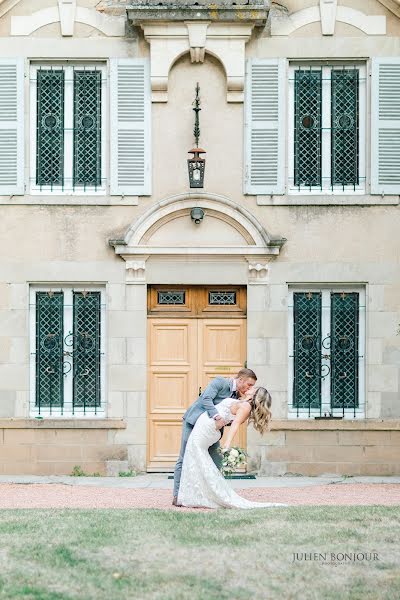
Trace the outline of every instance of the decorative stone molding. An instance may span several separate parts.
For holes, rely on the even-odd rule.
[[[182,23],[143,23],[142,27],[146,40],[150,43],[152,99],[153,102],[168,102],[168,79],[171,68],[176,61],[186,53],[190,53],[192,62],[203,62],[206,52],[217,58],[223,65],[227,79],[227,102],[243,102],[244,95],[245,61],[245,45],[251,36],[253,25],[249,24],[198,22],[186,22]]]
[[[271,20],[271,36],[287,36],[303,26],[320,21],[321,21],[321,30],[323,35],[333,35],[336,20],[354,26],[369,35],[382,35],[386,34],[386,17],[378,15],[369,16],[362,12],[348,7],[340,6],[336,6],[336,0],[320,0],[320,6],[306,8],[289,15],[282,13],[278,14],[274,13]]]
[[[335,28],[337,5],[337,0],[320,0],[320,9],[321,25],[322,35],[333,35]]]
[[[249,274],[249,284],[266,284],[268,281],[269,271],[269,267],[267,263],[265,263],[265,258],[263,262],[255,262],[253,258],[248,258],[249,266],[248,264]]]
[[[59,15],[60,19],[61,32],[62,36],[72,36],[74,32],[74,27],[76,11],[76,0],[58,0]]]
[[[145,283],[146,261],[149,257],[168,258],[187,261],[188,257],[219,262],[223,259],[238,260],[239,262],[245,260],[249,263],[249,282],[266,283],[268,272],[267,263],[279,255],[280,249],[285,242],[285,238],[271,236],[254,216],[244,207],[223,196],[201,193],[190,193],[171,197],[161,201],[154,205],[135,221],[128,230],[123,240],[110,240],[109,244],[114,247],[115,253],[126,261],[127,283]],[[204,222],[201,226],[204,230],[204,244],[190,247],[186,245],[152,245],[152,234],[176,218],[187,218],[188,226],[191,222],[190,211],[195,206],[200,206],[205,212]],[[218,218],[234,231],[239,233],[243,241],[216,246],[211,245],[206,235],[207,218]]]
[[[139,257],[132,261],[130,256],[121,255],[126,262],[126,284],[142,284],[146,283],[146,261],[149,256]]]
[[[76,0],[58,0],[58,7],[53,7],[40,10],[29,16],[11,16],[11,35],[16,36],[26,36],[30,35],[35,31],[47,25],[60,22],[62,36],[73,36],[75,22],[86,24],[100,31],[108,36],[121,37],[125,35],[125,29],[126,17],[115,17],[102,14],[95,10],[76,6]]]
[[[186,23],[188,30],[190,53],[192,63],[204,62],[206,41],[207,39],[207,31],[209,23],[192,23]]]

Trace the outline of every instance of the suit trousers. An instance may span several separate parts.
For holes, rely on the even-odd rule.
[[[194,426],[190,424],[185,420],[183,420],[182,432],[181,445],[179,456],[175,466],[174,475],[174,479],[173,496],[177,497],[178,495],[180,483],[182,467],[187,442],[192,431]],[[222,456],[219,454],[218,449],[220,446],[219,440],[209,448],[209,453],[213,461],[219,470],[222,463]],[[221,438],[223,434],[223,428],[221,428]]]

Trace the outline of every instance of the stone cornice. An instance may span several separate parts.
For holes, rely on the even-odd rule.
[[[135,24],[140,24],[144,22],[171,21],[196,21],[200,20],[214,22],[228,22],[251,23],[254,25],[261,26],[265,25],[268,16],[269,2],[259,2],[252,6],[227,6],[208,3],[203,6],[182,6],[182,4],[176,3],[159,6],[150,5],[127,7],[128,18]]]
[[[270,6],[270,0],[215,0],[211,2],[204,0],[186,0],[182,2],[175,0],[139,0],[138,2],[118,0],[104,0],[99,5],[98,10],[105,11],[119,11],[126,10],[129,18],[134,25],[140,25],[144,22],[158,22],[162,21],[177,22],[196,20],[201,20],[221,22],[245,22],[261,26],[266,23]]]

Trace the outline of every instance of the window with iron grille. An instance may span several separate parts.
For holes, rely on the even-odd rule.
[[[365,192],[365,170],[366,68],[364,64],[302,65],[290,65],[289,98],[289,189],[292,193],[338,193]]]
[[[323,288],[299,289],[293,288],[289,294],[289,416],[296,418],[319,417],[336,417],[349,418],[364,417],[364,356],[365,334],[365,290],[356,288],[332,289]]]
[[[236,291],[222,290],[216,291],[208,291],[208,299],[209,305],[236,305],[237,300],[236,297],[237,296]]]
[[[45,192],[90,194],[97,193],[105,193],[106,180],[104,144],[105,132],[105,96],[106,74],[105,64],[79,64],[73,65],[54,64],[50,65],[32,65],[30,73],[31,95],[31,129],[32,151],[30,182],[31,193]]]
[[[103,290],[66,287],[60,289],[38,288],[31,287],[30,296],[31,342],[31,415],[36,416],[104,416],[104,315]]]
[[[157,296],[158,304],[163,305],[185,305],[185,297],[186,295],[184,290],[173,290],[171,291],[158,291]]]

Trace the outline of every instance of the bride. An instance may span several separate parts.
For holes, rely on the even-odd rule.
[[[214,463],[207,449],[221,438],[221,432],[216,427],[216,421],[208,416],[208,412],[204,412],[198,419],[188,440],[182,466],[182,473],[177,502],[183,506],[216,508],[220,507],[250,509],[255,508],[288,506],[288,504],[252,502],[236,494]],[[260,386],[256,391],[254,387],[249,389],[242,401],[235,398],[226,398],[215,407],[226,423],[232,422],[229,434],[222,448],[229,448],[232,440],[240,425],[248,419],[257,431],[262,434],[269,430],[269,424],[271,417],[271,397],[268,391]]]

